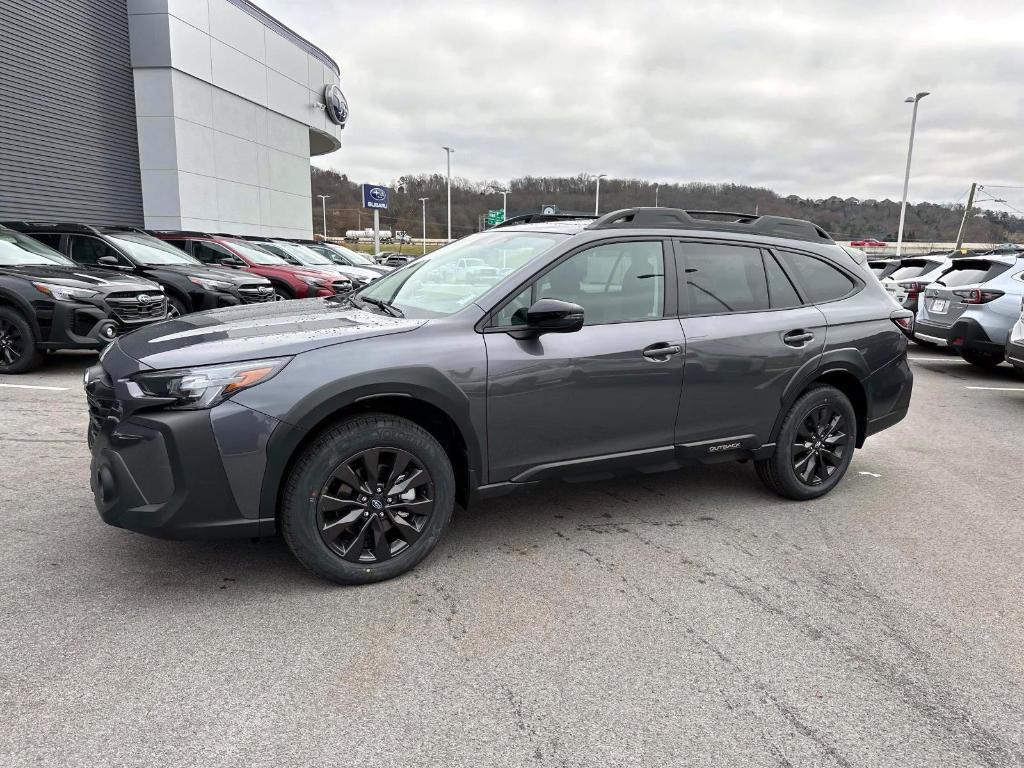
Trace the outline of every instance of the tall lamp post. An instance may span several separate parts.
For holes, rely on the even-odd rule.
[[[447,239],[450,243],[452,239],[451,220],[451,155],[455,150],[447,146],[442,147],[446,151],[447,163]]]
[[[323,209],[323,235],[326,240],[327,237],[326,214],[326,199],[330,196],[321,194],[317,196],[320,197],[322,201]]]
[[[503,195],[503,222],[507,217],[507,196],[510,192],[510,190],[504,190],[496,189],[495,191]]]
[[[655,207],[659,207],[658,199],[659,197],[659,189],[660,185],[659,183],[655,183],[655,200],[654,205]]]
[[[425,256],[426,250],[426,201],[430,198],[426,197],[419,198],[422,206],[422,252]]]
[[[906,166],[900,215],[896,255],[897,259],[901,255],[906,208],[914,140],[919,101],[929,94],[928,92],[919,92],[915,96],[906,98],[904,103],[913,103],[912,118]]]
[[[596,184],[595,207],[595,216],[600,214],[599,213],[600,185],[601,179],[607,177],[607,174],[601,174],[596,177]]]

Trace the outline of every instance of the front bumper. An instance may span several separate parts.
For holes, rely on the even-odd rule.
[[[72,302],[56,301],[48,307],[38,307],[35,320],[39,323],[42,339],[39,345],[42,349],[58,350],[63,349],[83,349],[87,350],[100,349],[122,332],[123,326],[105,310],[87,302]]]
[[[90,482],[99,516],[110,525],[165,539],[194,539],[254,537],[272,530],[273,522],[258,519],[259,494],[265,464],[265,445],[278,422],[270,417],[229,401],[209,410],[147,410],[125,415],[120,383],[112,383],[99,365],[87,372],[86,391],[90,409],[89,441],[92,453]]]

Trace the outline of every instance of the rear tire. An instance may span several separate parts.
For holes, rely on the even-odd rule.
[[[969,363],[980,368],[989,369],[996,367],[1005,360],[1004,354],[977,350],[965,349],[959,349],[960,356]]]
[[[755,468],[759,478],[771,490],[783,497],[795,500],[807,500],[819,497],[831,491],[845,474],[851,461],[856,441],[856,414],[850,401],[841,391],[829,385],[820,384],[811,387],[793,404],[783,421],[777,440],[775,452],[770,458],[756,461]]]
[[[6,307],[0,307],[0,374],[16,375],[26,373],[39,367],[45,361],[45,354],[37,348],[38,341],[28,320],[19,311]]]
[[[431,434],[411,421],[387,414],[368,414],[347,419],[318,436],[300,453],[286,481],[280,513],[281,531],[294,556],[309,570],[338,584],[364,584],[392,578],[414,567],[434,548],[449,523],[454,507],[455,481],[453,469],[445,450]]]

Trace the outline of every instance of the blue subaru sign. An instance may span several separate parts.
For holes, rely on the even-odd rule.
[[[363,207],[374,209],[388,209],[390,190],[385,187],[369,184],[362,184],[362,191]]]

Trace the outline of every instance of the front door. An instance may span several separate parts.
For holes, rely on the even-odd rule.
[[[730,244],[677,241],[681,324],[687,340],[684,383],[679,412],[676,441],[696,457],[738,443],[744,448],[755,448],[768,441],[788,384],[805,364],[813,364],[824,348],[826,325],[824,316],[815,306],[807,304],[772,253],[755,247]]]
[[[615,463],[657,463],[672,455],[673,433],[681,386],[684,343],[682,331],[674,312],[674,290],[666,297],[666,243],[660,240],[621,240],[590,247],[559,262],[499,310],[485,336],[488,359],[488,433],[491,482],[540,479],[548,474],[587,474],[600,471]],[[542,297],[557,298],[584,306],[585,326],[578,332],[518,339],[508,333],[523,324],[527,307]]]

